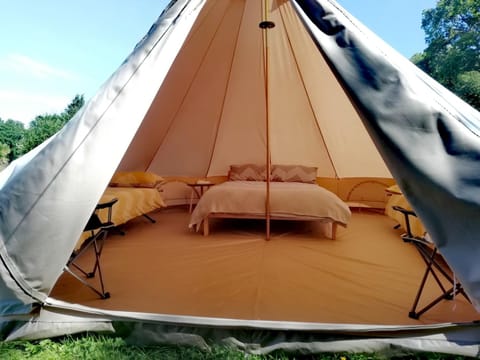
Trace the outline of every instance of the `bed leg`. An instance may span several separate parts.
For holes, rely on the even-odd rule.
[[[334,240],[336,239],[337,225],[337,223],[335,222],[330,223],[332,224],[332,230],[331,239]]]
[[[204,236],[208,236],[209,234],[209,219],[207,216],[203,221],[203,234]]]

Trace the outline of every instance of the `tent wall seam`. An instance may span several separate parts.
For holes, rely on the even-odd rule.
[[[280,7],[279,10],[280,16],[284,25],[285,31],[290,49],[292,56],[295,61],[295,65],[298,73],[300,77],[307,100],[312,113],[315,120],[315,125],[320,135],[331,165],[334,172],[336,180],[339,178],[337,169],[336,168],[330,152],[328,148],[321,127],[320,129],[319,121],[313,107],[311,98],[310,98],[305,81],[305,80],[298,62],[298,60],[293,47],[291,39],[287,30],[286,23],[284,19],[284,15]],[[293,7],[294,11],[296,12],[295,8]]]
[[[158,145],[153,153],[154,154],[147,165],[148,170],[151,166],[153,161],[160,148],[161,148],[165,140],[168,136],[173,125],[174,121],[186,100],[195,81],[205,59],[213,42],[214,36],[207,47],[205,52],[202,57],[202,60],[198,62],[198,65],[194,75],[191,80],[185,92],[183,97],[178,106],[174,114],[171,118],[168,127],[160,141],[159,139]],[[178,56],[182,50],[191,42],[193,42],[195,37],[199,32],[197,31],[194,35],[190,36],[187,41],[186,40],[181,49],[177,55]],[[213,6],[207,10],[207,15],[203,17],[203,21],[208,18],[208,14],[212,11]],[[156,95],[157,97],[162,88],[160,87]],[[201,29],[203,22],[197,26]],[[174,61],[170,69],[174,66],[176,61]],[[216,31],[218,31],[218,27]]]
[[[221,109],[217,122],[214,139],[210,152],[210,156],[207,168],[204,176],[207,177],[212,163],[215,150],[217,143],[221,120],[223,116],[225,109],[225,103],[228,90],[233,67],[233,64],[237,50],[238,46],[237,46],[243,21],[241,21],[240,20],[240,25],[238,29],[233,53],[230,64],[229,71],[229,75],[228,75],[225,87],[224,97],[222,102]],[[245,3],[244,6],[244,10],[242,13],[242,20],[244,16],[245,12]]]

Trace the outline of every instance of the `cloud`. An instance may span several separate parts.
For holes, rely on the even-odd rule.
[[[78,81],[83,79],[74,73],[35,60],[28,56],[17,53],[10,53],[0,58],[0,77],[2,81],[0,84],[0,118],[4,120],[9,119],[21,121],[27,124],[37,116],[49,113],[58,113],[63,111],[71,101],[76,93],[72,88],[81,87]]]
[[[13,119],[27,124],[38,115],[62,112],[72,100],[73,96],[69,96],[50,94],[42,94],[17,91],[6,91],[0,89],[0,116],[2,120]]]
[[[2,59],[0,59],[0,70],[4,70],[13,71],[42,79],[53,78],[58,78],[66,80],[72,80],[78,77],[74,73],[61,69],[52,66],[38,61],[28,56],[20,54],[13,53],[7,55]]]

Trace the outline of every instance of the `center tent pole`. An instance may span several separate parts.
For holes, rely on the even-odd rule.
[[[265,97],[266,110],[265,115],[266,137],[266,195],[265,204],[266,226],[266,240],[270,240],[270,220],[271,216],[270,209],[270,184],[271,164],[270,141],[269,107],[269,53],[268,34],[268,30],[276,26],[273,22],[268,20],[268,13],[269,5],[268,7],[269,0],[263,0],[262,7],[263,5],[262,14],[262,20],[259,24],[259,26],[262,30],[263,40],[263,55],[264,75]]]

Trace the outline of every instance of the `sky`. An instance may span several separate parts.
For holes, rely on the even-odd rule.
[[[87,101],[117,68],[133,49],[135,45],[145,34],[170,0],[85,0],[79,1],[39,0],[22,0],[18,1],[2,1],[0,16],[0,90],[0,116],[2,120],[12,119],[21,121],[27,124],[38,115],[62,112],[75,96],[81,93]],[[394,48],[408,58],[425,48],[424,33],[421,27],[422,10],[435,7],[437,0],[337,0],[340,5]]]

